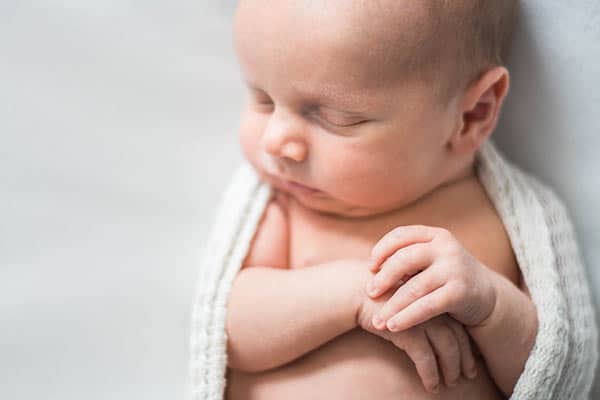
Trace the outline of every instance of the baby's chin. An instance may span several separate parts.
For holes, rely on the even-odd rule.
[[[334,218],[354,219],[371,218],[385,213],[391,211],[386,209],[375,209],[362,207],[350,204],[344,201],[337,199],[322,191],[311,194],[304,194],[291,191],[280,185],[272,185],[273,189],[284,194],[300,206],[307,210],[323,215]]]

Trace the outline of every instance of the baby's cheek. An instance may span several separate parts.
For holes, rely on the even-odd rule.
[[[258,117],[249,111],[243,113],[240,122],[239,137],[240,145],[245,156],[250,161],[254,161],[258,156],[260,149],[260,142],[265,123],[264,118]]]
[[[357,204],[375,206],[380,205],[393,186],[393,176],[390,172],[381,161],[375,160],[368,154],[356,152],[350,152],[342,153],[340,152],[337,157],[333,156],[325,170],[333,174],[330,177],[332,182],[332,186],[338,190],[341,197],[346,198],[349,202]]]

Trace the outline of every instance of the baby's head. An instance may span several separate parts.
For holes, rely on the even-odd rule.
[[[241,120],[240,137],[244,154],[261,175],[276,188],[289,192],[306,207],[326,213],[352,217],[375,215],[403,207],[444,185],[472,175],[475,152],[494,130],[509,84],[509,77],[500,57],[509,37],[516,0],[481,1],[477,0],[240,0],[234,20],[235,48],[250,95]],[[288,181],[318,189],[311,192]]]

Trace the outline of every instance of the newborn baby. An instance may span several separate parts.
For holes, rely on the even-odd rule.
[[[504,226],[477,177],[477,151],[493,132],[509,87],[509,74],[499,57],[509,38],[515,6],[513,0],[481,1],[336,0],[240,0],[234,20],[234,43],[249,97],[241,122],[240,138],[245,157],[274,191],[241,269],[235,278],[227,306],[227,399],[404,399],[496,399],[510,396],[534,344],[537,331],[536,310],[523,281]]]

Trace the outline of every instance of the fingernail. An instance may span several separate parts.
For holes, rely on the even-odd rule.
[[[384,322],[382,318],[378,316],[375,316],[373,319],[373,325],[377,328],[379,328]]]
[[[472,379],[476,377],[477,376],[477,372],[476,368],[472,368],[467,372],[468,378]]]
[[[374,271],[378,265],[379,263],[377,259],[371,258],[370,261],[369,270]]]
[[[377,294],[377,284],[373,281],[372,281],[368,284],[367,289],[367,291],[369,295],[374,296]]]
[[[391,331],[395,331],[397,328],[397,324],[393,321],[388,321],[387,324],[387,328]]]

